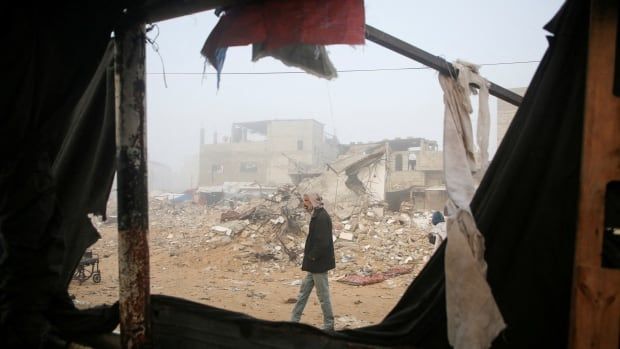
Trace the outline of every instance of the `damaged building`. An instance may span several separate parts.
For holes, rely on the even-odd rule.
[[[500,144],[505,135],[507,130],[515,115],[518,108],[511,104],[501,100],[498,100],[497,105],[497,144]],[[516,93],[521,96],[525,95],[526,87],[511,88],[510,90]]]
[[[343,147],[343,152],[336,161],[329,163],[323,173],[315,178],[306,179],[299,184],[300,191],[314,191],[322,193],[324,201],[341,218],[345,218],[355,213],[354,210],[371,205],[384,206],[393,211],[399,211],[404,202],[412,209],[424,209],[441,210],[447,198],[443,176],[443,154],[436,141],[419,138],[407,138],[368,143],[353,143]]]
[[[443,172],[443,154],[436,141],[422,138],[412,138],[386,140],[387,158],[386,168],[385,200],[388,204],[389,210],[398,211],[402,202],[407,202],[415,209],[441,210],[447,200]],[[351,146],[351,150],[365,145],[356,144]]]
[[[336,137],[326,133],[323,124],[313,119],[287,119],[237,123],[232,124],[231,137],[224,137],[221,142],[215,134],[212,144],[204,144],[204,136],[201,142],[199,176],[199,186],[221,185],[225,182],[255,182],[261,184],[282,184],[291,183],[304,177],[319,173],[324,164],[336,159],[338,152],[338,142]]]
[[[378,142],[339,145],[335,137],[324,135],[323,125],[313,120],[275,120],[232,124],[231,138],[225,137],[221,144],[215,136],[213,144],[203,144],[201,148],[200,181],[202,191],[220,191],[227,186],[244,183],[251,186],[295,184],[304,192],[311,191],[322,193],[329,207],[338,210],[340,218],[352,215],[352,208],[373,205],[384,205],[392,211],[399,211],[404,202],[410,209],[425,210],[441,210],[447,199],[443,175],[443,154],[436,141],[422,138],[412,138],[385,140]]]

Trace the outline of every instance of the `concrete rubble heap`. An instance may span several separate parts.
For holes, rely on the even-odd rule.
[[[244,264],[261,263],[270,265],[273,270],[300,264],[303,257],[304,245],[308,230],[309,216],[303,209],[302,198],[296,187],[288,186],[279,187],[276,192],[260,197],[225,199],[214,205],[207,206],[189,201],[178,203],[172,201],[150,200],[151,251],[167,250],[171,257],[184,253],[201,254],[222,246],[231,245],[237,259],[243,260]],[[333,278],[340,279],[354,275],[382,281],[392,276],[412,272],[415,276],[432,255],[433,247],[426,238],[430,229],[431,211],[411,211],[404,206],[403,212],[390,212],[382,204],[369,204],[360,198],[357,205],[345,219],[332,214],[334,243],[337,265]],[[326,201],[326,207],[330,207],[332,203]],[[104,248],[117,248],[107,244]]]

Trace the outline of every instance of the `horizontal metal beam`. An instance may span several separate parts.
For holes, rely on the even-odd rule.
[[[366,30],[365,34],[367,39],[379,45],[389,49],[404,56],[412,59],[438,71],[441,74],[448,75],[456,77],[458,73],[452,64],[441,57],[433,55],[419,48],[386,33],[378,29],[366,24]],[[489,93],[494,96],[516,106],[520,105],[523,97],[515,93],[494,83],[490,82]]]

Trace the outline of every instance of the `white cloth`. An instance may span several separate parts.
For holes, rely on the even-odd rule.
[[[486,112],[487,116],[478,117],[477,143],[481,151],[481,164],[476,163],[471,120],[469,115],[472,111],[470,96],[472,83],[480,88],[480,102],[488,101],[488,82],[477,74],[477,67],[456,62],[454,66],[459,72],[458,81],[451,77],[440,75],[439,81],[444,93],[445,112],[444,117],[444,172],[449,199],[446,207],[447,215],[447,243],[445,256],[446,300],[449,344],[458,349],[489,348],[493,340],[505,326],[505,324],[486,281],[486,263],[484,259],[484,239],[477,228],[469,207],[475,191],[474,173],[481,167],[485,169],[488,162],[488,105],[479,107],[480,112]]]
[[[506,326],[486,280],[486,264],[484,260],[484,240],[477,228],[474,219],[469,210],[459,209],[455,216],[448,217],[447,226],[447,241],[445,257],[446,301],[449,343],[456,349],[465,349],[489,348],[493,340]]]
[[[432,226],[430,231],[434,236],[435,237],[434,248],[433,252],[436,251],[441,244],[446,238],[447,234],[446,229],[446,224],[445,222],[441,222],[437,224]]]

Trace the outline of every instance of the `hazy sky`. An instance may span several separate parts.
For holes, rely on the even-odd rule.
[[[202,75],[204,60],[199,53],[206,38],[217,21],[217,17],[210,11],[158,23],[159,35],[156,41],[164,63],[168,87],[164,87],[161,60],[151,47],[147,47],[147,95],[149,160],[162,162],[177,170],[187,158],[198,153],[200,128],[204,126],[209,143],[215,130],[220,134],[229,134],[231,122],[274,119],[313,118],[323,123],[327,132],[336,134],[342,143],[379,140],[398,137],[422,137],[442,142],[443,102],[436,72],[431,69],[340,73],[336,79],[329,81],[305,74],[224,75],[218,92],[213,67],[206,67],[207,76]],[[561,6],[562,0],[451,0],[431,1],[395,0],[365,0],[366,23],[450,61],[462,59],[479,64],[540,60],[547,47],[546,33],[542,28]],[[364,46],[329,46],[330,56],[337,70],[418,67],[422,65],[368,41]],[[223,73],[298,71],[270,58],[263,59],[255,63],[251,62],[251,47],[229,48]],[[480,73],[488,79],[506,88],[527,86],[537,67],[536,63],[483,66]],[[492,124],[491,145],[495,147],[495,131],[496,99],[491,97]],[[156,29],[148,35],[154,38]]]

